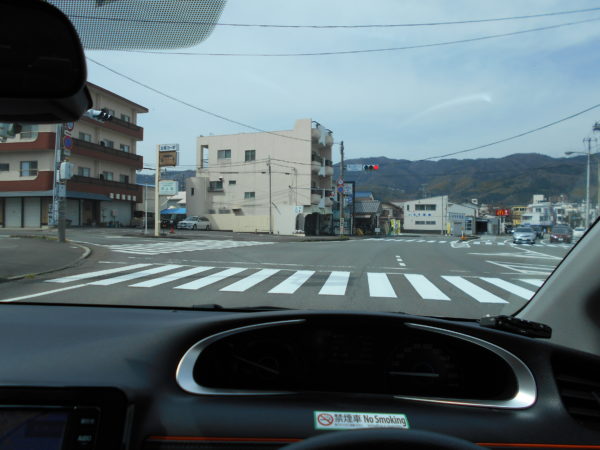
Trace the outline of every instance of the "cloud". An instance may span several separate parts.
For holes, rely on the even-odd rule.
[[[492,103],[491,95],[487,93],[477,93],[456,98],[434,105],[416,114],[403,122],[402,125],[406,125],[416,121],[427,115],[440,110],[449,109],[454,107],[472,103]]]

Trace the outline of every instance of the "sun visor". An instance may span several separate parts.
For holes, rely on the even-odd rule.
[[[55,0],[47,0],[62,10],[69,18],[75,27],[85,48],[110,50],[127,49],[168,49],[190,47],[196,45],[204,40],[211,34],[225,6],[226,0]]]

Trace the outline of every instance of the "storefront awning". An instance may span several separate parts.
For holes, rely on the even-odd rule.
[[[160,214],[186,214],[187,212],[186,208],[170,208],[172,209],[167,209],[161,210]]]

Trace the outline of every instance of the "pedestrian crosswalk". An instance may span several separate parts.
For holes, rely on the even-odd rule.
[[[210,287],[219,291],[233,293],[256,292],[260,294],[277,294],[284,295],[301,294],[303,289],[311,288],[311,295],[330,296],[344,296],[350,294],[350,288],[363,290],[361,294],[373,298],[401,299],[414,298],[422,300],[447,302],[461,298],[485,304],[505,304],[514,299],[527,300],[533,296],[536,288],[544,284],[542,279],[515,276],[509,279],[482,276],[432,275],[413,273],[368,272],[364,274],[347,271],[334,271],[296,270],[284,268],[258,268],[238,267],[190,266],[175,264],[162,265],[147,263],[124,265],[109,269],[81,273],[47,280],[51,283],[64,284],[85,282],[80,286],[108,286],[123,285],[133,288],[151,288],[159,286],[180,291],[196,291]]]
[[[116,244],[106,245],[104,246],[115,252],[128,254],[149,255],[176,253],[204,250],[216,250],[252,246],[273,244],[275,242],[245,241],[223,240],[183,240],[179,241],[157,242],[150,242],[131,244]]]
[[[513,243],[509,240],[492,240],[488,239],[472,240],[462,242],[450,239],[443,240],[437,239],[419,239],[415,238],[411,239],[399,238],[366,238],[365,241],[393,242],[401,244],[405,243],[434,244],[444,244],[463,243],[465,248],[472,246],[507,246],[518,245]],[[571,248],[573,244],[558,244],[539,241],[532,245],[538,247],[540,246],[554,248]],[[519,244],[528,247],[532,244]],[[355,241],[346,241],[349,242],[357,242]]]

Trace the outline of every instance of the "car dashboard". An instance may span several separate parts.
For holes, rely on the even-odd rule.
[[[278,448],[314,435],[366,426],[367,418],[403,417],[400,428],[431,431],[458,437],[488,448],[567,448],[584,445],[595,449],[600,441],[600,359],[539,340],[479,326],[477,322],[444,320],[387,313],[300,311],[242,312],[117,307],[5,304],[0,319],[0,448],[8,442],[15,448],[33,448],[32,442],[42,443],[40,448],[137,449]]]

